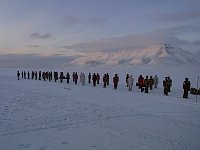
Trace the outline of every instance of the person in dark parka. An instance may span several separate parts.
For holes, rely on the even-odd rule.
[[[165,80],[163,80],[163,85],[164,91],[164,95],[168,96],[168,91],[170,90],[168,90],[170,85],[169,82],[168,77],[165,77]]]
[[[74,80],[75,84],[77,84],[78,78],[78,74],[77,71],[74,75]]]
[[[168,92],[171,92],[172,82],[172,80],[169,75],[167,79],[168,79],[169,86],[168,87]]]
[[[147,75],[145,80],[144,78],[145,91],[145,93],[148,93],[149,92],[148,88],[149,90],[149,80]]]
[[[32,71],[31,75],[32,81],[34,78],[34,73],[35,75],[34,71]]]
[[[72,77],[74,83],[75,81],[75,72],[73,72]]]
[[[97,84],[99,84],[100,78],[100,76],[97,72],[96,78],[97,76]]]
[[[107,72],[106,76],[107,74],[107,85],[109,85],[109,74]]]
[[[60,78],[59,76],[60,82],[61,83],[62,83],[64,78],[63,72],[60,72]]]
[[[184,91],[183,98],[188,98],[188,91],[190,91],[190,82],[187,77],[186,79],[185,77],[185,81],[183,83],[183,87]]]
[[[114,89],[117,89],[118,84],[119,80],[119,78],[117,74],[115,74],[114,78],[113,76]]]
[[[128,82],[129,74],[127,74],[126,79],[126,84],[128,88]]]
[[[94,73],[92,77],[93,82],[93,86],[96,86],[97,77],[95,73]]]
[[[106,88],[107,82],[107,76],[108,75],[104,74],[103,79],[103,84],[104,82],[103,87]]]
[[[24,70],[24,79],[26,79],[26,72]]]
[[[35,73],[35,80],[37,80],[37,70]]]
[[[67,71],[66,77],[68,85],[69,84],[70,76],[70,75]]]
[[[20,72],[18,70],[17,73],[17,77],[19,81],[20,76]]]
[[[24,78],[23,75],[23,70],[21,73],[22,80]]]
[[[42,77],[45,82],[46,79],[46,73],[44,72],[42,72]]]
[[[151,91],[153,89],[154,81],[153,77],[151,75],[149,79],[149,85]]]
[[[40,70],[39,73],[39,80],[41,80],[41,75],[42,75]]]
[[[54,72],[54,77],[55,83],[58,79],[58,72]]]
[[[27,75],[28,73],[28,79],[30,79],[30,72],[28,71]]]

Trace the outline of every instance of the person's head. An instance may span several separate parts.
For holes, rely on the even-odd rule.
[[[188,78],[185,78],[185,81],[188,81]]]

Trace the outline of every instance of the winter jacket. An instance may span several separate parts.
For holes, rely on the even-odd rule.
[[[134,81],[133,77],[129,77],[127,80],[127,82],[128,86],[132,86],[133,85],[133,81]]]
[[[189,91],[190,89],[190,81],[184,81],[183,84],[183,89]]]
[[[154,84],[158,84],[159,80],[157,76],[155,76],[154,79]]]

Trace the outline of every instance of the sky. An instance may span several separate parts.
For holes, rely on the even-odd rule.
[[[161,0],[1,0],[0,11],[0,55],[5,54],[27,54],[48,55],[74,55],[90,51],[100,51],[98,50],[110,51],[128,48],[142,48],[158,44],[168,43],[182,48],[189,51],[194,52],[200,51],[200,0],[169,0],[165,1]]]

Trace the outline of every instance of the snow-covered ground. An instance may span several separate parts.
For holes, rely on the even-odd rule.
[[[53,69],[42,69],[48,71],[64,71],[64,73],[76,71],[80,74],[83,71],[86,75],[90,72],[98,72],[102,75],[108,72],[112,78],[116,72],[120,77],[119,89],[114,90],[112,82],[107,88],[102,88],[102,79],[100,84],[96,88],[87,83],[84,87],[79,83],[75,86],[71,81],[68,86],[64,80],[64,83],[23,79],[17,80],[16,75],[16,70],[23,71],[41,70],[34,68],[13,69],[9,68],[0,69],[0,150],[200,150],[200,98],[198,95],[196,103],[196,96],[189,94],[189,99],[182,99],[182,83],[185,77],[188,77],[191,82],[192,86],[196,87],[197,77],[200,73],[199,67],[192,66],[164,67],[160,68],[154,67],[143,67],[119,66],[113,67],[100,66],[96,67],[73,67]],[[153,75],[157,74],[160,80],[158,89],[154,89],[147,94],[141,93],[134,85],[133,92],[128,91],[125,85],[125,77],[127,73],[132,74],[135,79],[141,74],[145,75]],[[173,81],[172,91],[167,98],[163,95],[162,82],[165,76],[170,75]]]

